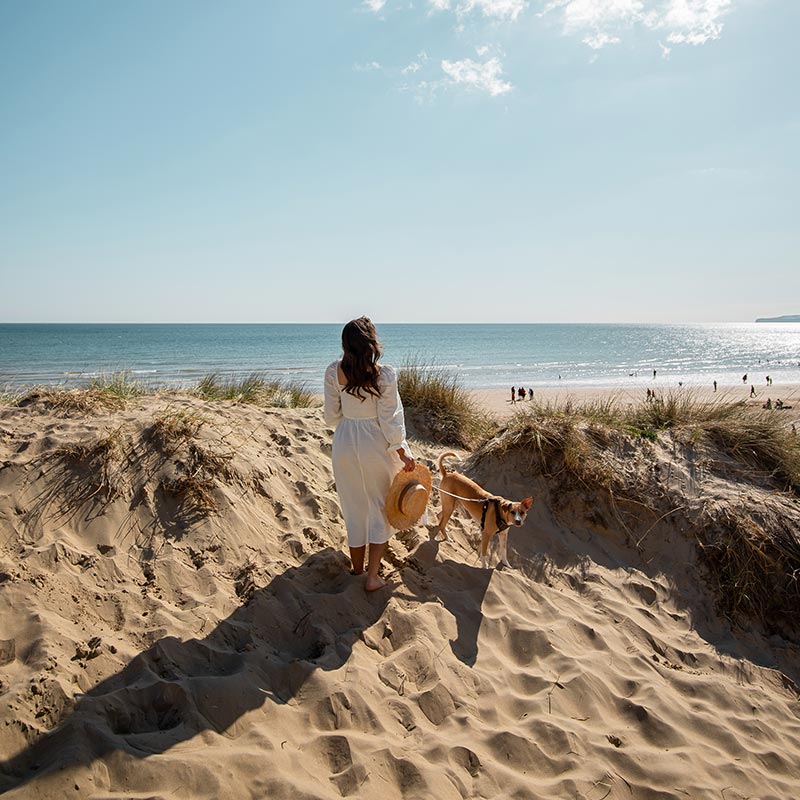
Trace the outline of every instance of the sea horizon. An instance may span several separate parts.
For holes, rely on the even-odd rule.
[[[444,369],[469,389],[490,389],[515,385],[614,388],[635,387],[657,376],[662,385],[738,385],[747,373],[763,384],[768,373],[774,382],[800,383],[800,324],[789,323],[440,323],[377,323],[386,362],[398,366],[410,360]],[[181,388],[193,385],[209,373],[236,379],[256,372],[270,378],[303,383],[312,391],[321,391],[324,368],[339,355],[341,323],[0,323],[0,387],[7,391],[42,385],[77,386],[101,375],[126,373],[147,387]]]

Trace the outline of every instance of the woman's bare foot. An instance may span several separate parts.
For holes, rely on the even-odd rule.
[[[373,577],[368,576],[365,585],[365,590],[369,592],[377,590],[383,588],[387,583],[381,578],[379,576]]]

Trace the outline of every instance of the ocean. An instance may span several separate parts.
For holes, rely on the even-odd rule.
[[[377,324],[384,351],[384,362],[399,366],[409,359],[437,365],[455,373],[466,388],[487,389],[520,385],[534,387],[633,387],[652,379],[654,369],[661,384],[708,385],[715,379],[721,387],[740,385],[746,372],[752,383],[763,384],[768,374],[775,383],[800,383],[800,323],[732,323],[720,324]],[[312,391],[321,391],[324,367],[339,355],[341,324],[0,324],[0,390],[14,390],[40,384],[76,386],[100,374],[123,372],[149,386],[191,386],[209,372],[235,378],[259,371],[263,376],[302,382]]]

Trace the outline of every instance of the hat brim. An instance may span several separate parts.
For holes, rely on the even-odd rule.
[[[396,474],[386,498],[385,505],[385,511],[388,522],[394,528],[398,530],[405,530],[415,525],[422,516],[429,500],[432,487],[432,477],[428,468],[424,464],[416,463],[414,469],[408,472],[402,470]],[[409,513],[402,510],[400,504],[401,495],[409,483],[419,483],[425,491],[425,504],[415,503],[420,512],[416,513],[416,508]]]

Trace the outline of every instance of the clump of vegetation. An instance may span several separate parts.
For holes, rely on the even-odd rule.
[[[146,393],[147,389],[139,382],[132,378],[128,372],[123,371],[114,373],[102,373],[89,381],[88,390],[118,397],[123,400],[133,399]]]
[[[17,399],[15,404],[19,407],[35,407],[39,409],[61,413],[95,413],[99,411],[110,411],[119,410],[125,407],[125,400],[114,394],[90,389],[55,389],[43,387],[32,389]]]
[[[690,392],[668,394],[655,400],[638,404],[624,403],[617,398],[580,403],[569,400],[562,403],[533,403],[518,412],[496,436],[484,442],[477,454],[499,453],[505,450],[525,448],[538,455],[542,466],[546,467],[548,454],[561,453],[567,464],[574,466],[576,476],[597,466],[596,462],[611,435],[623,434],[655,442],[661,432],[672,431],[685,435],[692,441],[707,440],[748,469],[758,471],[774,479],[781,488],[800,494],[800,438],[790,430],[779,413],[752,408],[741,402],[705,401]],[[602,447],[588,449],[593,439]]]
[[[259,373],[253,373],[241,379],[223,379],[215,372],[203,378],[192,391],[196,395],[206,400],[230,400],[240,403],[247,403],[268,407],[305,408],[313,405],[313,395],[302,383],[278,380],[269,380]]]
[[[796,620],[800,612],[800,586],[796,578],[800,569],[800,542],[791,521],[768,503],[758,509],[740,502],[738,505],[704,509],[699,523],[693,528],[705,562],[718,591],[718,605],[721,612],[734,623],[744,616],[760,620],[766,629],[797,638]]]
[[[161,481],[159,486],[164,492],[174,497],[178,502],[180,518],[186,525],[190,525],[208,516],[217,510],[217,504],[213,494],[214,484],[210,478],[197,475],[183,475],[174,479]]]
[[[444,368],[411,359],[405,362],[398,371],[398,387],[405,411],[416,431],[421,437],[440,444],[467,447],[496,429],[496,422],[492,416],[484,411],[467,390],[463,388],[457,375],[450,373]]]
[[[16,405],[21,397],[20,392],[9,389],[0,389],[0,406],[5,406]]]
[[[20,395],[14,395],[12,400],[14,404],[20,407],[34,406],[47,410],[63,412],[94,413],[100,411],[112,411],[124,408],[128,400],[142,395],[145,391],[141,385],[131,379],[128,373],[122,372],[95,377],[84,386],[73,388],[43,386],[35,387]]]
[[[124,495],[124,488],[119,467],[122,450],[122,425],[102,437],[92,442],[71,444],[57,448],[49,455],[49,459],[66,464],[71,470],[70,477],[65,476],[61,482],[61,488],[68,497],[68,507],[77,509],[87,501],[99,495],[109,502]]]
[[[151,429],[151,435],[154,441],[163,449],[173,451],[182,444],[195,438],[206,420],[202,415],[196,412],[189,412],[181,409],[173,410],[167,409],[156,418]]]

